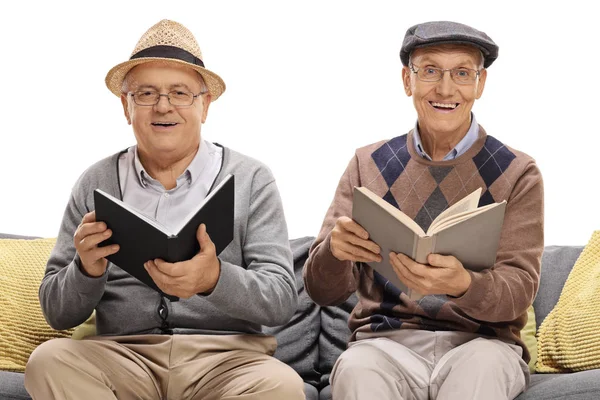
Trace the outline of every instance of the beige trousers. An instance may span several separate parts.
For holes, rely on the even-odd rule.
[[[31,355],[25,370],[25,387],[34,400],[43,399],[98,400],[116,399],[195,400],[279,400],[283,399],[304,400],[303,382],[294,370],[271,356],[277,347],[274,337],[244,335],[140,335],[138,336],[92,337],[84,340],[56,339],[43,343]]]
[[[398,330],[376,337],[369,335],[360,335],[338,359],[332,371],[331,378],[333,400],[364,400],[369,399],[392,400],[500,400],[513,399],[526,388],[529,380],[529,370],[522,358],[522,350],[518,345],[509,344],[497,339],[483,338],[475,334],[460,332],[436,332],[413,330]]]

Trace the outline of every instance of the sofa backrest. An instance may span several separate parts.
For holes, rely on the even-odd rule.
[[[584,247],[582,246],[546,246],[543,253],[539,289],[533,305],[536,316],[536,323],[538,330],[540,325],[556,304],[559,298],[567,278],[572,268]]]

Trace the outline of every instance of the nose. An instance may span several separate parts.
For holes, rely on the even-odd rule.
[[[159,98],[157,103],[154,107],[156,111],[161,113],[165,113],[171,110],[172,106],[169,101],[168,96],[167,94],[159,94]]]
[[[443,72],[442,79],[438,83],[436,87],[436,91],[439,95],[444,96],[450,96],[454,94],[455,89],[455,84],[452,79],[450,71],[446,70]]]

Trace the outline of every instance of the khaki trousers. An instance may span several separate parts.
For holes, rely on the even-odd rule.
[[[331,374],[333,400],[366,400],[370,399],[387,400],[512,400],[527,387],[529,379],[529,370],[522,358],[522,350],[518,345],[509,344],[497,339],[483,338],[475,334],[460,332],[435,332],[415,330],[396,330],[388,333],[384,336],[360,335],[338,359]]]
[[[104,400],[110,399],[203,400],[279,400],[283,399],[304,400],[303,382],[294,370],[271,356],[276,349],[276,340],[270,336],[234,335],[140,335],[138,336],[92,337],[84,340],[56,339],[43,343],[31,355],[25,370],[25,387],[34,400],[41,399]]]

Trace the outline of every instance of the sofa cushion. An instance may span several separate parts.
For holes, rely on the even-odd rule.
[[[70,337],[72,330],[55,331],[47,323],[42,313],[38,298],[38,289],[44,273],[47,260],[54,245],[56,239],[35,239],[31,240],[15,239],[0,239],[0,356],[0,370],[24,372],[29,355],[38,345],[47,340],[58,337]]]
[[[574,373],[562,374],[532,374],[529,389],[514,400],[595,400],[600,398],[600,371],[599,369]]]
[[[24,387],[24,374],[22,373],[0,371],[0,400],[29,400],[31,399]]]
[[[294,263],[294,269],[298,294],[298,308],[291,320],[285,325],[278,327],[265,327],[264,332],[276,336],[278,346],[274,356],[294,369],[302,378],[306,382],[317,388],[320,376],[318,368],[319,358],[318,354],[319,350],[318,345],[320,326],[320,307],[310,299],[304,287],[302,273],[303,266],[308,256],[308,251],[314,238],[310,237],[290,240]]]
[[[345,302],[338,306],[321,307],[321,330],[319,340],[319,368],[322,374],[320,389],[329,385],[329,376],[334,364],[337,359],[346,348],[351,335],[351,331],[348,327],[348,322],[350,315],[358,300],[356,294],[352,294]]]
[[[535,370],[543,372],[563,372],[580,371],[589,369],[600,368],[600,354],[595,350],[600,343],[600,231],[596,231],[578,258],[567,279],[557,304],[541,325],[538,334],[538,362]]]
[[[537,329],[540,325],[556,304],[559,298],[565,282],[575,262],[581,253],[583,246],[546,246],[543,253],[539,289],[534,302],[534,306],[536,317]]]
[[[525,326],[521,332],[521,338],[523,341],[530,354],[530,360],[528,364],[530,372],[532,373],[535,371],[535,367],[537,360],[537,349],[536,326],[536,317],[534,307],[530,306],[527,312],[528,318],[527,322]]]

